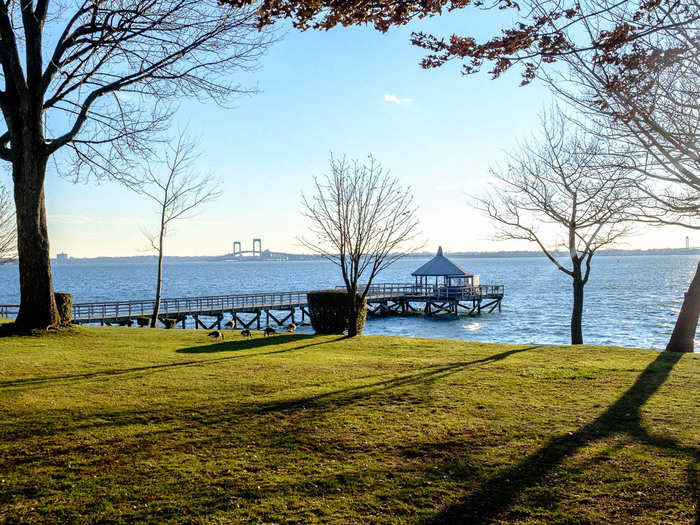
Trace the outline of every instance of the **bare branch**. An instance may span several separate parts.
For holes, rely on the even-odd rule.
[[[222,105],[235,96],[254,92],[232,81],[234,71],[251,71],[274,38],[274,33],[257,29],[255,8],[251,6],[240,8],[223,7],[215,0],[120,0],[116,3],[103,0],[83,0],[73,5],[57,3],[49,10],[50,1],[21,2],[21,17],[12,21],[4,2],[0,7],[0,56],[6,93],[0,93],[0,101],[10,137],[0,145],[0,159],[12,161],[11,145],[23,142],[11,138],[21,132],[27,117],[40,119],[29,124],[35,129],[43,128],[45,136],[32,137],[41,144],[45,155],[57,153],[66,145],[65,158],[55,164],[74,179],[76,165],[85,175],[114,176],[134,167],[130,159],[153,155],[153,138],[167,129],[166,123],[172,112],[170,103],[183,96],[211,99]]]
[[[594,137],[588,137],[572,128],[565,114],[556,107],[542,118],[542,138],[523,145],[508,157],[508,163],[504,169],[492,171],[497,181],[490,196],[476,198],[475,206],[495,222],[498,229],[497,238],[523,240],[537,244],[544,254],[558,269],[573,278],[574,296],[571,329],[573,345],[582,343],[581,321],[583,309],[583,288],[589,279],[592,256],[601,247],[614,244],[621,238],[631,232],[630,223],[634,218],[631,207],[638,202],[637,188],[627,170],[609,162],[603,143]],[[569,263],[564,263],[558,254],[548,247],[547,236],[565,234]]]
[[[187,136],[186,131],[180,131],[175,140],[165,146],[160,158],[155,161],[146,161],[142,171],[123,174],[119,180],[125,185],[153,202],[161,215],[161,229],[166,230],[169,224],[177,220],[191,218],[198,207],[220,196],[219,182],[210,173],[198,173],[194,171],[196,163],[200,156],[197,152],[197,143]]]
[[[13,261],[17,256],[17,243],[16,226],[14,210],[12,204],[12,200],[8,191],[4,187],[0,187],[0,264],[4,264]]]
[[[314,192],[312,196],[302,195],[303,214],[308,220],[308,233],[298,239],[305,247],[340,266],[347,291],[352,294],[358,293],[364,298],[377,274],[392,264],[408,250],[412,251],[417,248],[409,245],[416,239],[418,223],[412,195],[410,189],[402,186],[397,179],[390,176],[371,155],[365,163],[331,156],[329,173],[320,179],[314,179]],[[358,289],[360,277],[367,284],[363,290]]]
[[[574,122],[590,134],[609,143],[609,161],[633,173],[634,182],[642,198],[634,206],[638,221],[655,224],[672,224],[697,229],[700,210],[700,75],[700,26],[696,23],[676,25],[672,28],[659,27],[653,34],[643,35],[616,60],[592,60],[591,53],[575,52],[565,58],[566,70],[541,75],[557,95],[582,116]],[[657,7],[670,22],[690,12],[681,10],[692,6],[693,2],[680,1],[670,10],[660,3]],[[611,24],[618,25],[625,21],[626,11],[612,9],[606,14]],[[698,5],[695,1],[694,12],[698,12]]]
[[[141,171],[122,174],[119,179],[124,185],[143,196],[155,204],[159,217],[158,229],[155,234],[144,228],[141,229],[150,246],[158,255],[155,301],[156,306],[152,315],[151,327],[156,327],[158,319],[163,277],[163,261],[165,246],[165,239],[173,222],[191,217],[199,207],[221,195],[218,182],[209,174],[195,172],[195,164],[199,157],[196,143],[188,137],[186,131],[180,131],[174,140],[166,144],[162,153],[157,161],[146,162]]]

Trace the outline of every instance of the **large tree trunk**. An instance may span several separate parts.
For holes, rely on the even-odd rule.
[[[582,325],[582,320],[584,296],[584,283],[582,278],[580,264],[578,266],[574,265],[573,286],[573,306],[571,318],[571,344],[576,345],[583,344]]]
[[[686,294],[673,331],[670,339],[666,347],[666,351],[679,352],[694,352],[694,342],[698,320],[700,313],[700,262],[699,262],[693,279]]]
[[[13,150],[17,151],[17,157],[13,163],[14,196],[16,209],[20,285],[20,308],[15,324],[21,328],[36,328],[43,329],[59,323],[59,316],[55,301],[50,264],[49,242],[46,215],[44,191],[44,182],[47,159],[39,147],[33,148],[23,144],[13,144]]]

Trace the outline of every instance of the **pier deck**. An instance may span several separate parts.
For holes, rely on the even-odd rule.
[[[266,325],[273,321],[279,325],[296,320],[295,315],[299,311],[302,323],[308,315],[307,291],[288,291],[259,293],[161,299],[159,319],[174,319],[184,324],[187,317],[195,318],[195,326],[210,329],[215,326],[220,327],[225,314],[230,314],[234,326],[252,327],[253,323],[260,329],[261,317],[265,316]],[[504,292],[503,285],[483,285],[464,287],[451,287],[409,284],[379,283],[371,286],[367,295],[368,311],[369,315],[402,314],[420,311],[414,306],[420,303],[425,314],[430,315],[445,313],[457,314],[461,311],[471,314],[480,312],[484,309],[500,308]],[[73,305],[73,321],[77,323],[131,325],[140,318],[151,317],[156,304],[153,300],[77,303]],[[0,317],[16,317],[18,305],[0,305]],[[199,317],[215,318],[208,327]],[[239,314],[253,314],[251,319],[240,318]]]

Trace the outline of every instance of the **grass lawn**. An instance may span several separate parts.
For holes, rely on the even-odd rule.
[[[370,336],[353,338],[282,335],[243,341],[237,332],[227,332],[225,342],[208,341],[205,331],[82,327],[68,334],[0,337],[0,523],[35,522],[72,523],[118,522],[191,523],[416,523],[700,523],[700,355],[673,355],[651,351],[600,347],[537,347]]]

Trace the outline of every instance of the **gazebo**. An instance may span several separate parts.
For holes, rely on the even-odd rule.
[[[433,284],[433,276],[436,291],[441,288],[449,290],[459,288],[478,286],[479,282],[479,276],[471,273],[458,266],[443,255],[442,247],[439,247],[437,255],[412,273],[415,278],[415,284],[418,286],[429,286]],[[443,277],[440,283],[440,277]]]

